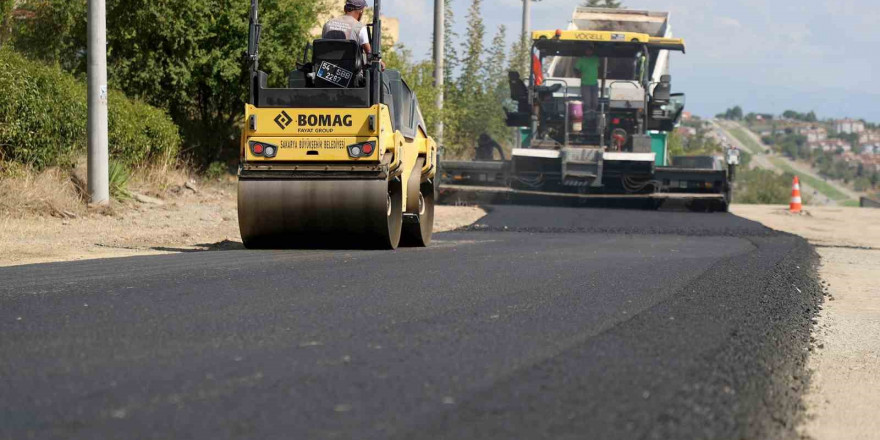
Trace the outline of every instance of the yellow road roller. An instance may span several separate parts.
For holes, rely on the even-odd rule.
[[[260,32],[258,0],[251,0],[249,50],[250,96],[246,107],[241,146],[241,164],[238,175],[238,205],[240,230],[245,246],[251,248],[348,248],[395,249],[399,246],[428,246],[432,236],[438,147],[428,134],[416,97],[398,71],[382,69],[380,48],[381,37],[380,0],[375,1],[374,21],[368,26],[375,51],[368,59],[355,41],[342,39],[318,39],[311,44],[304,59],[290,75],[287,88],[268,88],[266,73],[259,70],[259,48]]]

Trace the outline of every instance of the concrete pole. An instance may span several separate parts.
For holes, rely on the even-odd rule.
[[[100,205],[106,205],[110,203],[109,184],[108,121],[108,102],[106,52],[106,5],[105,0],[89,0],[88,18],[88,188],[91,204]]]
[[[528,49],[528,41],[530,40],[531,20],[531,4],[532,0],[523,0],[523,11],[521,40],[526,46]],[[514,142],[515,148],[522,148],[521,128],[514,128],[515,132],[515,138]],[[528,63],[531,63],[531,58],[529,53]]]
[[[434,19],[434,56],[435,70],[434,74],[435,84],[437,90],[436,107],[442,112],[444,105],[444,93],[445,49],[445,0],[434,0],[435,4]],[[443,147],[444,123],[441,117],[437,123],[435,130],[434,137],[438,146]]]

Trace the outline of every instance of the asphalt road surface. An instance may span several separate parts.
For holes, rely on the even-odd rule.
[[[822,295],[814,277],[815,254],[805,241],[730,215],[510,206],[493,208],[489,215],[467,231],[440,234],[432,248],[382,252],[360,251],[223,251],[30,266],[0,269],[0,438],[399,439],[696,439],[791,438],[798,419],[811,324]]]

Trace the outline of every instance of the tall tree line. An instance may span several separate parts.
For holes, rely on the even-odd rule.
[[[245,70],[242,55],[247,48],[249,2],[240,0],[196,0],[174,1],[134,0],[107,0],[108,73],[111,87],[122,90],[125,94],[166,110],[180,127],[189,157],[201,165],[236,156],[241,117],[247,92]],[[87,0],[24,0],[19,6],[31,19],[14,21],[10,42],[16,50],[34,58],[58,65],[77,76],[85,78],[87,65]],[[274,86],[286,85],[287,74],[300,58],[324,4],[313,0],[261,0],[261,20],[264,24],[261,45],[261,69],[267,71]]]
[[[15,4],[15,0],[0,0],[0,46],[2,46],[8,37],[9,23],[11,16],[12,11]]]
[[[412,53],[405,45],[399,44],[387,51],[389,67],[400,69],[409,85],[413,88],[420,101],[423,114],[430,131],[441,117],[444,123],[444,146],[448,155],[468,158],[481,134],[488,134],[504,145],[510,145],[513,140],[513,132],[505,123],[505,106],[510,104],[507,69],[521,70],[528,63],[516,61],[523,47],[519,42],[512,47],[507,46],[507,28],[500,25],[490,37],[483,18],[483,0],[472,0],[465,18],[466,30],[463,36],[459,36],[454,30],[456,18],[451,7],[452,0],[446,0],[445,62],[443,75],[445,80],[445,104],[442,112],[433,105],[437,92],[434,86],[432,59],[414,62]]]
[[[166,110],[180,127],[186,143],[183,149],[204,164],[223,158],[224,154],[235,155],[241,115],[247,91],[241,56],[246,47],[248,2],[240,0],[189,0],[185,1],[107,0],[108,32],[108,63],[111,85],[131,96]],[[468,31],[460,37],[454,30],[455,19],[451,0],[446,0],[445,95],[447,99],[443,112],[433,106],[437,91],[434,86],[432,61],[415,61],[410,51],[402,44],[386,52],[389,66],[403,71],[404,77],[419,97],[428,127],[432,127],[441,117],[446,127],[444,145],[454,155],[467,155],[482,133],[489,134],[504,145],[512,143],[514,132],[505,125],[504,107],[510,105],[506,70],[515,70],[528,78],[530,41],[526,35],[511,47],[506,47],[506,27],[487,30],[483,17],[483,0],[472,0],[465,19]],[[87,0],[25,0],[19,5],[32,19],[12,21],[8,38],[15,49],[29,56],[55,64],[80,77],[86,76],[86,28]],[[284,86],[289,72],[301,57],[317,19],[326,7],[326,3],[312,0],[261,0],[263,35],[261,49],[261,68],[268,72],[272,86]],[[14,0],[0,0],[0,22],[7,16]],[[611,0],[587,0],[593,6],[620,7],[619,2]]]

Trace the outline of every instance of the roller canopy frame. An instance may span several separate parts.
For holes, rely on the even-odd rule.
[[[249,34],[248,47],[245,57],[249,72],[249,103],[257,107],[266,108],[304,108],[315,107],[313,102],[323,102],[325,107],[348,108],[368,108],[384,102],[383,74],[381,65],[382,57],[381,49],[382,35],[381,0],[374,0],[374,17],[372,25],[372,51],[369,61],[370,65],[366,70],[367,87],[357,88],[289,88],[285,89],[267,88],[267,74],[259,70],[259,48],[262,26],[259,20],[259,0],[251,0],[249,19]]]

